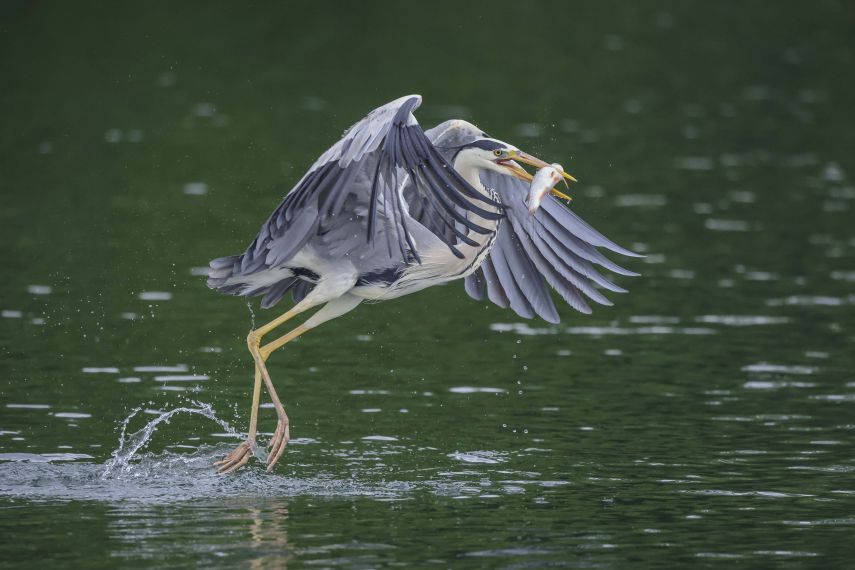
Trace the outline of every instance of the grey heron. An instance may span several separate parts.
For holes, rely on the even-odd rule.
[[[552,323],[560,322],[548,286],[577,311],[592,312],[584,297],[604,305],[612,304],[600,291],[626,292],[599,273],[594,264],[619,275],[636,275],[603,256],[598,247],[627,256],[637,256],[604,237],[555,198],[549,196],[532,216],[524,202],[532,176],[519,163],[541,168],[549,164],[489,135],[464,120],[450,120],[424,132],[413,115],[422,98],[411,94],[377,108],[353,126],[311,166],[264,223],[254,240],[242,254],[211,260],[207,285],[221,293],[240,296],[262,296],[261,308],[269,308],[290,292],[294,303],[289,310],[248,334],[247,344],[256,366],[248,438],[216,465],[222,474],[245,466],[256,447],[258,410],[263,383],[276,411],[278,423],[270,444],[266,467],[269,472],[281,456],[290,437],[289,420],[265,365],[270,354],[305,332],[354,309],[364,300],[380,301],[397,298],[431,286],[464,278],[466,292],[476,300],[487,299],[526,318],[538,316]],[[298,315],[322,305],[309,319],[278,338],[263,345],[264,336]],[[576,181],[562,170],[562,177]]]

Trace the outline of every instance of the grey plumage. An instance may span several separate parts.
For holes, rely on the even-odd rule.
[[[237,278],[246,277],[285,265],[312,239],[339,228],[342,220],[363,227],[366,242],[372,245],[381,237],[386,244],[386,257],[406,261],[420,257],[412,241],[402,194],[398,191],[405,178],[420,192],[419,199],[423,215],[435,226],[453,226],[458,221],[477,233],[487,233],[486,229],[468,219],[465,214],[470,211],[486,219],[498,219],[500,214],[489,212],[475,202],[501,207],[469,186],[427,139],[411,113],[421,102],[419,95],[400,99],[376,110],[348,130],[342,139],[321,156],[273,212],[243,255],[219,258],[211,262],[208,285],[225,293],[235,294],[228,286]],[[444,234],[436,234],[456,255],[460,255],[455,242]],[[246,295],[267,294],[267,289],[258,290],[247,287],[236,294]],[[345,207],[350,196],[356,197],[349,209]]]
[[[348,130],[343,137],[320,157],[271,214],[243,254],[211,260],[208,285],[225,294],[262,297],[261,306],[268,309],[290,292],[295,305],[268,323],[251,331],[246,338],[255,368],[252,411],[247,439],[218,463],[220,472],[231,472],[248,462],[256,445],[258,410],[263,383],[278,416],[266,465],[272,470],[290,437],[289,421],[265,364],[270,353],[317,326],[355,309],[363,300],[388,300],[432,286],[464,278],[466,292],[476,299],[487,299],[526,318],[537,316],[554,323],[560,320],[549,287],[578,311],[591,312],[585,298],[601,304],[611,304],[599,290],[623,291],[595,270],[596,265],[623,275],[632,274],[607,259],[598,248],[626,255],[634,255],[607,239],[554,199],[548,198],[532,216],[523,202],[531,176],[517,161],[542,169],[549,165],[463,121],[449,121],[424,132],[413,115],[422,98],[408,95],[378,108]],[[290,331],[270,342],[262,339],[293,318],[320,307]],[[573,178],[555,166],[561,177]]]
[[[528,189],[522,181],[486,172],[482,177],[486,186],[496,191],[505,207],[507,219],[499,229],[500,239],[504,232],[513,235],[516,241],[498,239],[487,260],[482,265],[482,273],[491,274],[488,264],[499,265],[494,271],[497,279],[486,279],[487,287],[501,288],[504,292],[500,299],[506,297],[513,301],[518,295],[539,300],[540,285],[545,281],[573,308],[584,313],[590,313],[591,309],[580,293],[599,304],[612,305],[595,286],[599,286],[615,292],[626,292],[593,269],[591,262],[596,263],[611,271],[624,275],[638,275],[619,267],[596,250],[595,245],[633,258],[638,255],[613,243],[582,220],[554,197],[548,196],[534,216],[530,215],[524,201]],[[507,257],[524,259],[530,262],[528,266],[521,260],[519,265],[529,268],[523,274],[530,280],[528,288],[521,288],[518,279],[512,279],[503,270]],[[552,302],[536,305],[542,308],[533,312],[549,322],[558,322]],[[518,299],[516,306],[512,301],[510,307],[521,316],[530,318],[535,305],[522,303]],[[481,277],[469,276],[467,281]],[[533,273],[530,266],[534,266],[537,270]]]
[[[489,300],[503,308],[509,307],[520,316],[527,318],[537,315],[550,322],[558,322],[559,318],[551,299],[545,292],[544,281],[572,307],[584,314],[592,310],[582,295],[604,306],[613,304],[598,290],[597,286],[616,292],[626,292],[593,269],[592,262],[620,275],[634,276],[638,274],[620,267],[596,250],[598,246],[626,256],[639,257],[634,253],[619,246],[598,232],[554,197],[548,196],[534,215],[530,215],[524,201],[528,188],[523,181],[493,172],[482,172],[481,177],[484,186],[496,192],[504,207],[506,218],[499,226],[497,239],[487,258],[477,271],[465,278],[465,289],[471,298],[483,300],[485,287]],[[460,146],[485,135],[480,129],[463,121],[448,121],[426,132],[437,147],[444,148],[447,156]]]
[[[526,318],[537,316],[554,323],[560,318],[548,289],[552,288],[574,309],[586,313],[592,311],[585,298],[600,304],[612,304],[599,289],[625,292],[594,269],[596,265],[619,275],[635,275],[606,258],[598,248],[629,256],[636,255],[604,237],[557,200],[549,196],[532,217],[523,202],[528,189],[523,181],[491,171],[481,171],[480,179],[488,193],[477,190],[453,166],[461,148],[499,146],[481,130],[465,121],[451,120],[423,132],[412,114],[422,98],[410,95],[379,108],[347,130],[342,139],[321,155],[272,213],[243,255],[218,258],[210,262],[209,286],[223,293],[237,295],[263,295],[262,307],[269,308],[290,291],[296,304],[306,298],[341,260],[354,267],[353,288],[371,285],[390,287],[423,262],[423,250],[434,253],[439,245],[461,260],[465,251],[481,248],[484,253],[454,274],[444,275],[436,283],[465,276],[465,290],[473,299],[487,299]]]

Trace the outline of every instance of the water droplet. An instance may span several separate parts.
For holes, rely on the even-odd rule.
[[[200,182],[191,182],[184,185],[183,189],[183,193],[187,195],[204,195],[208,193],[208,187],[206,183]]]

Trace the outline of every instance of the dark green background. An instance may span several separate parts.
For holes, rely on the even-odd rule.
[[[848,2],[486,2],[121,3],[3,2],[0,9],[0,377],[0,566],[57,565],[75,566],[336,567],[844,567],[853,560],[855,406],[855,222],[855,134],[855,11]],[[136,408],[167,410],[201,401],[238,430],[246,429],[251,373],[243,339],[253,320],[243,300],[217,296],[190,269],[245,248],[268,213],[316,157],[366,111],[409,92],[425,96],[417,116],[425,127],[459,116],[578,176],[573,209],[614,240],[649,256],[624,263],[644,276],[618,281],[632,291],[588,318],[562,307],[563,324],[554,328],[469,299],[459,283],[355,310],[271,357],[270,368],[291,417],[294,441],[274,475],[265,475],[258,461],[236,476],[216,477],[208,464],[237,441],[208,419],[183,414],[162,425],[124,473],[103,479],[104,465],[117,445],[119,424]],[[183,365],[209,381],[161,382],[134,367]],[[171,301],[143,301],[143,291],[170,291]],[[131,432],[157,416],[143,411],[131,420]],[[184,194],[187,183],[205,183],[207,195]],[[496,388],[500,393],[460,393],[459,387]],[[273,410],[264,409],[262,430],[273,430]],[[90,367],[118,367],[118,373],[84,373]],[[31,294],[32,285],[51,286],[50,295]],[[259,324],[276,313],[255,311]]]

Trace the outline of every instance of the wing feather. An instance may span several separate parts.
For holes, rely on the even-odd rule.
[[[389,256],[406,263],[421,259],[407,225],[410,218],[401,183],[408,175],[419,196],[420,214],[431,220],[428,229],[436,234],[458,258],[464,255],[454,246],[460,242],[473,244],[463,231],[449,231],[459,223],[476,232],[486,234],[489,230],[471,221],[467,213],[474,213],[486,220],[496,220],[504,215],[500,212],[484,210],[478,203],[486,204],[501,209],[501,204],[486,197],[469,185],[434,147],[412,114],[421,103],[421,96],[413,95],[400,98],[374,110],[346,131],[343,137],[320,156],[264,223],[250,246],[232,264],[230,273],[222,267],[216,268],[216,278],[208,282],[215,289],[233,283],[229,278],[240,277],[284,265],[314,237],[333,227],[340,215],[367,215],[366,240],[371,244],[379,233],[383,234]],[[296,297],[306,292],[300,287],[293,289]],[[357,196],[357,204],[346,199],[352,195]],[[354,212],[344,212],[347,207],[355,208]]]
[[[512,310],[519,315],[525,318],[531,318],[535,316],[535,312],[525,295],[511,268],[505,255],[506,251],[505,249],[496,244],[491,251],[490,256],[497,279],[497,283],[501,288]]]
[[[483,278],[474,274],[467,277],[466,292],[475,299],[482,298],[474,280],[482,281],[489,299],[501,307],[509,306],[520,316],[530,318],[533,311],[550,322],[557,322],[558,317],[553,307],[544,303],[544,281],[552,288],[573,308],[586,314],[592,311],[582,295],[604,306],[613,304],[600,292],[599,287],[615,292],[626,292],[595,270],[593,264],[620,275],[638,275],[619,266],[604,256],[597,248],[603,248],[613,252],[634,257],[638,255],[616,244],[601,234],[554,198],[548,197],[534,215],[529,214],[523,201],[529,189],[522,181],[490,172],[482,174],[482,180],[487,187],[495,190],[504,206],[508,220],[500,224],[495,244],[480,268]],[[536,271],[537,279],[530,278],[532,270]]]
[[[505,292],[502,287],[495,269],[492,259],[489,257],[484,260],[479,268],[483,272],[485,279],[485,284],[487,288],[487,295],[491,302],[502,308],[509,308],[510,302]],[[470,276],[465,279],[470,279]]]
[[[484,299],[486,285],[484,275],[482,270],[480,267],[471,275],[472,279],[465,280],[465,288],[468,294],[474,299],[479,301]]]
[[[520,290],[528,303],[536,314],[548,322],[556,323],[560,321],[554,304],[550,296],[544,280],[544,276],[537,268],[531,257],[527,253],[521,241],[521,236],[511,227],[502,229],[500,234],[497,238],[497,243]]]

